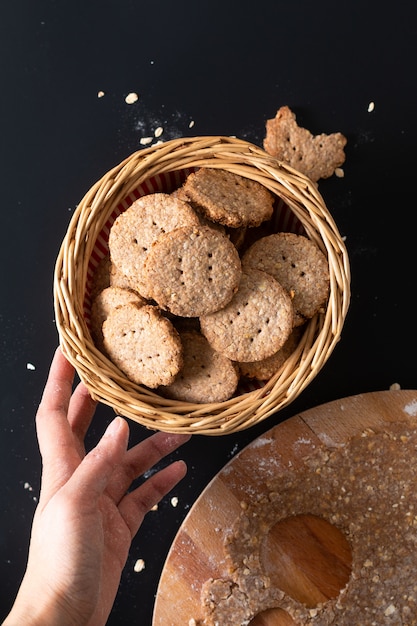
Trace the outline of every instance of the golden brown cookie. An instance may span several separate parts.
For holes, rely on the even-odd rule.
[[[180,333],[183,349],[184,365],[172,384],[161,389],[162,394],[173,399],[195,403],[222,402],[230,398],[236,390],[239,378],[237,368],[231,360],[214,350],[201,333],[195,331]]]
[[[345,159],[344,148],[348,140],[342,133],[320,134],[315,136],[307,129],[298,126],[295,115],[288,106],[282,106],[277,112],[276,117],[266,121],[266,134],[263,145],[266,152],[308,176],[314,183],[321,178],[327,178],[333,175],[334,171],[344,163]]]
[[[103,324],[104,347],[111,360],[129,379],[136,383],[145,385],[151,388],[171,384],[182,367],[182,346],[180,337],[170,321],[164,317],[156,306],[146,305],[141,306],[134,303],[129,303],[112,310]]]
[[[188,176],[183,186],[183,192],[208,219],[221,224],[235,228],[243,226],[257,226],[272,216],[274,197],[266,188],[259,183],[222,169],[202,168]]]
[[[187,204],[169,194],[157,193],[141,197],[137,200],[123,213],[116,219],[110,231],[109,240],[109,249],[112,262],[129,280],[137,291],[146,298],[150,297],[146,292],[146,286],[142,280],[143,265],[148,252],[153,242],[157,240],[161,235],[179,227],[199,224],[198,218],[192,208]]]
[[[253,361],[267,358],[279,350],[287,340],[293,328],[293,308],[290,296],[282,286],[270,275],[257,269],[244,268],[238,290],[228,305],[222,309],[212,314],[200,317],[201,331],[215,350],[224,354],[233,361]]]
[[[326,257],[314,243],[306,237],[292,233],[277,233],[262,238],[255,242],[245,253],[242,258],[242,265],[264,271],[272,275],[292,296],[295,315],[295,324],[300,325],[315,315],[326,302],[329,292],[329,267]]]
[[[239,284],[241,272],[241,263],[237,251],[227,237],[207,226],[178,228],[158,238],[149,251],[144,264],[143,279],[147,291],[160,307],[178,316],[195,317],[215,311],[224,306],[230,301]]]
[[[112,310],[118,307],[131,302],[141,305],[147,303],[141,296],[132,290],[111,286],[104,289],[97,295],[92,304],[91,311],[91,331],[93,339],[96,345],[100,350],[104,349],[102,329],[103,324]]]

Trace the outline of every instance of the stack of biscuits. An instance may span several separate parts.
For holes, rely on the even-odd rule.
[[[116,219],[109,233],[109,253],[97,268],[92,286],[91,333],[96,346],[133,382],[155,389],[165,397],[180,401],[199,403],[223,402],[235,394],[241,377],[264,381],[276,373],[298,344],[303,324],[324,308],[329,295],[329,268],[327,258],[314,243],[304,235],[272,231],[275,196],[259,183],[226,170],[203,167],[188,175],[182,187],[171,193],[154,193],[141,197]]]

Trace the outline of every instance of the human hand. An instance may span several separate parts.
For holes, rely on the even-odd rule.
[[[100,626],[105,624],[112,607],[131,543],[146,513],[168,493],[185,475],[186,467],[183,461],[174,462],[151,476],[141,485],[127,494],[132,481],[188,440],[190,436],[156,433],[128,450],[129,427],[126,421],[118,416],[114,419],[95,448],[86,454],[84,446],[84,439],[94,413],[96,404],[90,397],[84,385],[80,383],[72,394],[74,370],[58,348],[55,354],[36,418],[37,431],[43,466],[41,492],[33,523],[27,568],[14,605],[4,625],[81,626]]]

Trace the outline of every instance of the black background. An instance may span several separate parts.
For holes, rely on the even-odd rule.
[[[298,123],[315,133],[342,131],[347,137],[345,177],[320,182],[319,188],[347,243],[352,269],[352,301],[341,340],[319,376],[292,405],[255,428],[225,437],[195,437],[177,454],[188,461],[189,475],[175,490],[179,505],[173,507],[169,496],[147,518],[134,541],[109,624],[151,624],[154,597],[166,554],[179,526],[198,495],[219,469],[250,441],[285,418],[322,403],[353,394],[387,389],[396,382],[403,388],[415,388],[415,244],[417,120],[416,65],[417,10],[412,0],[391,4],[360,0],[350,2],[318,1],[187,1],[71,0],[3,0],[0,10],[0,156],[1,160],[0,297],[0,619],[8,613],[24,571],[32,517],[39,492],[40,462],[33,419],[57,341],[52,299],[53,265],[73,210],[92,184],[113,166],[141,146],[140,137],[151,136],[158,125],[164,128],[162,139],[193,135],[235,135],[262,146],[266,122],[285,103],[295,111]],[[97,441],[114,413],[100,405],[88,439],[90,447]],[[131,426],[132,444],[150,434],[135,422]],[[139,557],[145,559],[145,571],[136,574],[132,568]],[[125,96],[132,91],[140,95],[137,104],[126,105]],[[374,111],[368,112],[369,102],[375,102]]]

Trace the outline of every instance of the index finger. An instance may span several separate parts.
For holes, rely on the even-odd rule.
[[[57,348],[54,355],[40,403],[37,418],[40,412],[40,417],[45,414],[52,414],[67,415],[75,373],[74,368],[65,357],[60,348]]]

